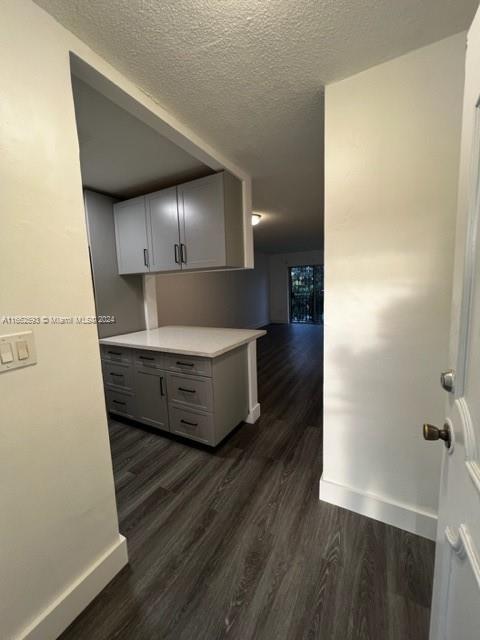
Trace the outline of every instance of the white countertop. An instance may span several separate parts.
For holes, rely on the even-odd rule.
[[[266,330],[254,330],[182,326],[166,326],[158,328],[100,339],[101,344],[116,346],[175,353],[186,355],[214,358],[240,346],[248,343],[266,334]]]

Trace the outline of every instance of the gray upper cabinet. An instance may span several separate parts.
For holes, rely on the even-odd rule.
[[[244,263],[243,220],[243,201],[241,180],[224,171],[219,173],[114,205],[114,214],[119,274],[155,272],[178,270],[193,270],[225,268],[242,268]]]
[[[147,219],[149,230],[149,245],[150,271],[156,272],[161,271],[180,270],[179,233],[177,198],[177,187],[172,187],[147,195],[146,199]]]
[[[178,186],[178,202],[180,226],[180,237],[182,252],[182,269],[203,269],[227,267],[241,267],[243,263],[243,228],[242,187],[240,181],[227,172],[223,172],[189,182]]]
[[[148,246],[145,203],[145,196],[132,199],[114,205],[114,216],[117,256],[118,268],[119,274],[132,274],[145,273],[149,271],[148,260]]]
[[[190,269],[217,267],[226,264],[225,229],[223,198],[223,186],[222,173],[193,181],[178,187],[178,198],[180,225],[180,236],[182,248],[182,269]]]

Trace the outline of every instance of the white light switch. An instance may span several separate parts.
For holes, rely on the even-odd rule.
[[[12,362],[14,358],[13,359],[13,354],[11,345],[9,342],[5,342],[0,344],[0,360],[2,364],[7,364]]]
[[[16,342],[16,347],[18,360],[25,360],[29,358],[29,354],[28,345],[27,341],[23,340],[18,340],[20,341]]]
[[[36,364],[36,357],[33,331],[25,331],[20,333],[0,335],[0,373]]]

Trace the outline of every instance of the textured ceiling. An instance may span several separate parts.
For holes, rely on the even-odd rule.
[[[105,193],[124,198],[132,197],[213,173],[210,169],[164,137],[77,78],[73,78],[72,82],[79,143],[83,186]]]
[[[466,29],[473,16],[479,0],[35,0],[107,60],[207,141],[249,172],[254,180],[254,208],[268,214],[254,231],[257,248],[272,252],[316,248],[321,244],[323,191],[322,182],[323,130],[322,86],[409,51]]]

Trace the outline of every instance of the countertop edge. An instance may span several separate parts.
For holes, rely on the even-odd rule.
[[[123,341],[116,341],[114,336],[106,338],[100,338],[99,343],[103,345],[109,345],[113,346],[143,350],[194,356],[210,358],[215,358],[246,344],[250,343],[267,334],[267,331],[263,330],[251,330],[256,332],[256,335],[248,337],[242,340],[237,341],[231,345],[213,352],[206,352],[198,350],[192,350],[149,345],[141,345],[134,343],[127,343]]]

